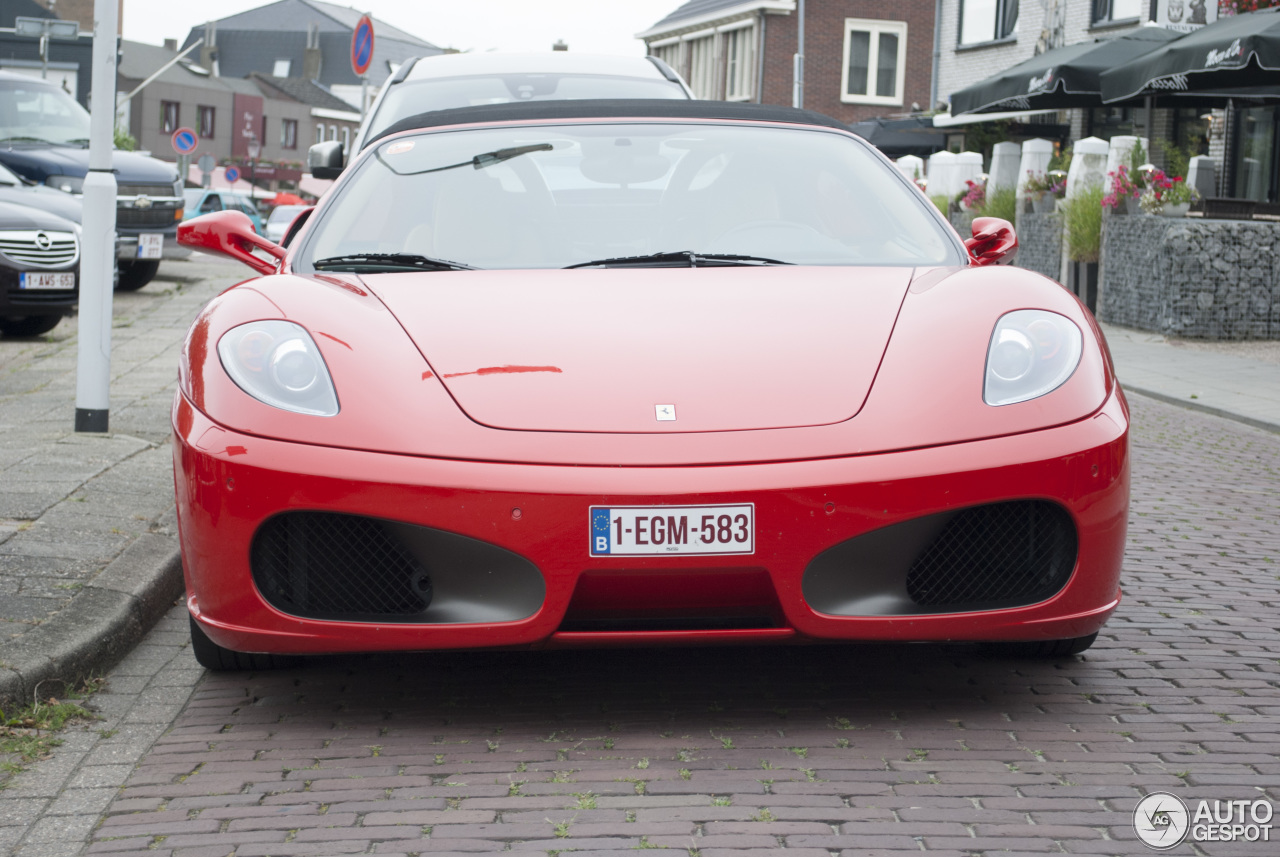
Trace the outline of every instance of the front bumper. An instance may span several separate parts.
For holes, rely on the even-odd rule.
[[[224,647],[243,652],[320,653],[515,646],[861,640],[913,641],[1066,639],[1091,634],[1102,626],[1118,604],[1129,492],[1127,411],[1117,388],[1099,412],[1073,424],[1009,437],[892,453],[781,463],[703,467],[571,467],[446,460],[311,446],[249,436],[218,427],[179,393],[174,403],[175,479],[189,609],[211,638]],[[337,512],[429,527],[499,547],[535,565],[546,587],[540,604],[527,618],[495,622],[406,623],[305,618],[273,608],[255,586],[250,559],[255,532],[270,518],[290,509]],[[1058,593],[1031,605],[955,612],[887,615],[830,615],[814,609],[805,599],[805,571],[819,554],[864,533],[951,510],[1015,499],[1043,499],[1064,507],[1074,523],[1078,545],[1074,570]],[[590,505],[687,505],[754,502],[758,524],[754,556],[625,558],[588,556]],[[768,628],[651,630],[585,630],[565,628],[566,616],[585,598],[650,598],[649,587],[669,592],[695,588],[715,599],[716,580],[767,590],[778,619]]]

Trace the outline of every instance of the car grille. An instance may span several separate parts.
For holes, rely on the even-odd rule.
[[[12,260],[26,266],[54,268],[69,266],[77,261],[79,253],[79,245],[74,233],[57,231],[28,230],[26,231],[8,231],[0,232],[0,253]]]
[[[266,522],[255,536],[250,554],[254,579],[267,601],[284,612],[305,617],[331,618],[349,615],[411,615],[423,613],[431,599],[431,581],[422,565],[387,531],[381,521],[363,517],[331,513],[311,512],[282,514]]]
[[[1074,566],[1077,552],[1076,532],[1069,514],[1061,506],[1043,501],[1015,501],[980,506],[964,510],[951,519],[911,565],[906,577],[906,590],[912,601],[922,606],[973,606],[1033,603],[1050,597],[1064,586]]]
[[[121,205],[117,211],[117,225],[129,227],[169,227],[175,223],[174,208],[161,208],[139,209]]]

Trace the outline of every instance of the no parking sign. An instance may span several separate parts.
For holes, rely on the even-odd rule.
[[[171,140],[174,150],[181,155],[191,155],[198,147],[199,143],[199,139],[196,133],[190,128],[183,127],[176,130],[173,134]]]
[[[371,62],[374,48],[374,32],[372,22],[368,15],[362,15],[353,31],[351,50],[351,57],[353,72],[359,77],[364,75],[367,71]]]

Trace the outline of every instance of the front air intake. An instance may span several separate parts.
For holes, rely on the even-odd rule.
[[[1062,588],[1074,567],[1077,549],[1075,529],[1067,512],[1059,505],[1041,501],[1017,501],[980,506],[964,510],[951,519],[912,564],[906,576],[907,593],[914,603],[928,607],[948,606],[952,607],[1025,604],[1045,599]]]
[[[312,618],[348,618],[354,616],[409,616],[423,613],[431,601],[431,582],[426,570],[378,520],[359,516],[317,512],[298,512],[279,515],[260,527],[251,548],[251,564],[255,582],[267,601],[285,613]]]

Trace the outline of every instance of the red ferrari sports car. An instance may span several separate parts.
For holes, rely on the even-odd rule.
[[[180,241],[244,261],[261,275],[223,292],[197,318],[185,342],[173,412],[176,493],[194,647],[202,665],[224,669],[271,667],[288,655],[457,648],[848,641],[980,641],[1013,643],[1029,654],[1061,656],[1086,649],[1117,605],[1129,492],[1128,412],[1098,325],[1071,293],[1044,277],[1006,265],[1017,244],[1008,222],[980,218],[964,243],[924,196],[880,154],[833,119],[804,111],[721,102],[584,101],[516,104],[430,112],[392,125],[358,157],[283,249],[256,235],[242,213],[220,212],[183,223]]]

